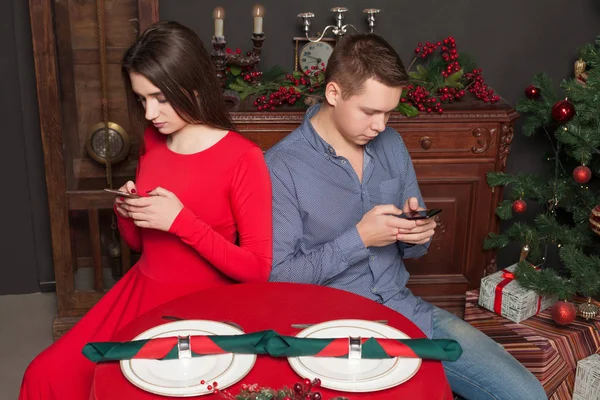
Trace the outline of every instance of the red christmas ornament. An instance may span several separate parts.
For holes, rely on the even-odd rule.
[[[577,309],[573,303],[565,301],[558,301],[552,306],[551,311],[551,315],[553,320],[556,324],[563,325],[567,325],[574,321],[577,313]]]
[[[564,123],[570,121],[574,117],[575,113],[575,108],[572,103],[565,99],[557,102],[552,108],[552,117],[558,122]]]
[[[600,236],[600,203],[599,205],[595,206],[591,213],[589,218],[590,226],[592,230],[595,234]]]
[[[585,166],[582,165],[575,168],[573,172],[573,177],[576,182],[581,184],[585,184],[586,183],[591,179],[592,173],[589,167]]]
[[[523,213],[526,211],[527,207],[527,206],[526,202],[520,199],[517,200],[512,203],[512,210],[517,213]]]
[[[539,98],[541,94],[540,91],[541,90],[533,85],[529,85],[525,90],[525,94],[528,99],[532,99],[533,100]]]

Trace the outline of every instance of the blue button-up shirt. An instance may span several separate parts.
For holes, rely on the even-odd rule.
[[[308,110],[301,126],[288,135],[267,152],[266,159],[271,175],[273,191],[273,267],[270,280],[319,284],[352,292],[386,305],[412,320],[428,337],[432,336],[432,305],[413,295],[406,286],[409,276],[402,259],[421,256],[426,253],[428,245],[410,245],[400,242],[381,247],[365,247],[355,226],[367,211],[380,204],[393,204],[401,209],[407,198],[417,197],[421,206],[423,202],[410,156],[398,132],[389,127],[364,147],[363,177],[361,182],[347,159],[336,155],[335,149],[320,137],[309,121],[321,107],[317,104]]]

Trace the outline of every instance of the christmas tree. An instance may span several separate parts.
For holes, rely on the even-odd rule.
[[[518,243],[522,248],[522,258],[517,267],[516,276],[520,284],[543,295],[556,294],[562,300],[571,298],[578,293],[588,298],[588,304],[580,306],[580,313],[587,318],[596,314],[598,310],[589,304],[590,297],[600,294],[600,194],[598,189],[600,176],[600,36],[595,42],[584,46],[580,52],[580,58],[575,64],[575,76],[560,83],[561,96],[557,94],[549,77],[542,73],[535,75],[532,84],[525,89],[525,98],[518,101],[516,109],[526,118],[521,131],[526,136],[545,135],[552,150],[547,157],[548,175],[491,173],[487,177],[490,186],[504,186],[511,191],[511,199],[502,201],[497,210],[497,215],[504,220],[513,219],[513,213],[524,213],[528,205],[537,204],[540,210],[531,223],[515,222],[501,234],[490,233],[485,242],[486,249],[503,248],[512,243]],[[550,246],[557,246],[561,265],[547,265],[546,254]]]

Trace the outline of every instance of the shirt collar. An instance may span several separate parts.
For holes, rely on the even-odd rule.
[[[304,119],[301,125],[301,132],[304,137],[311,146],[320,153],[331,155],[335,155],[335,151],[332,146],[327,143],[316,131],[310,120],[320,110],[321,104],[319,103],[312,106],[307,110],[305,114]]]

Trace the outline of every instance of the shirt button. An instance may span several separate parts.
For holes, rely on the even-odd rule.
[[[341,160],[341,164],[345,164],[346,162],[346,160]]]
[[[329,146],[328,149],[329,152],[333,154],[334,152],[335,154],[335,149],[334,151],[333,147]]]
[[[371,288],[372,293],[377,293],[377,289],[378,288],[375,287]]]
[[[373,255],[372,256],[371,254],[370,259],[372,262],[375,258],[375,256]]]

